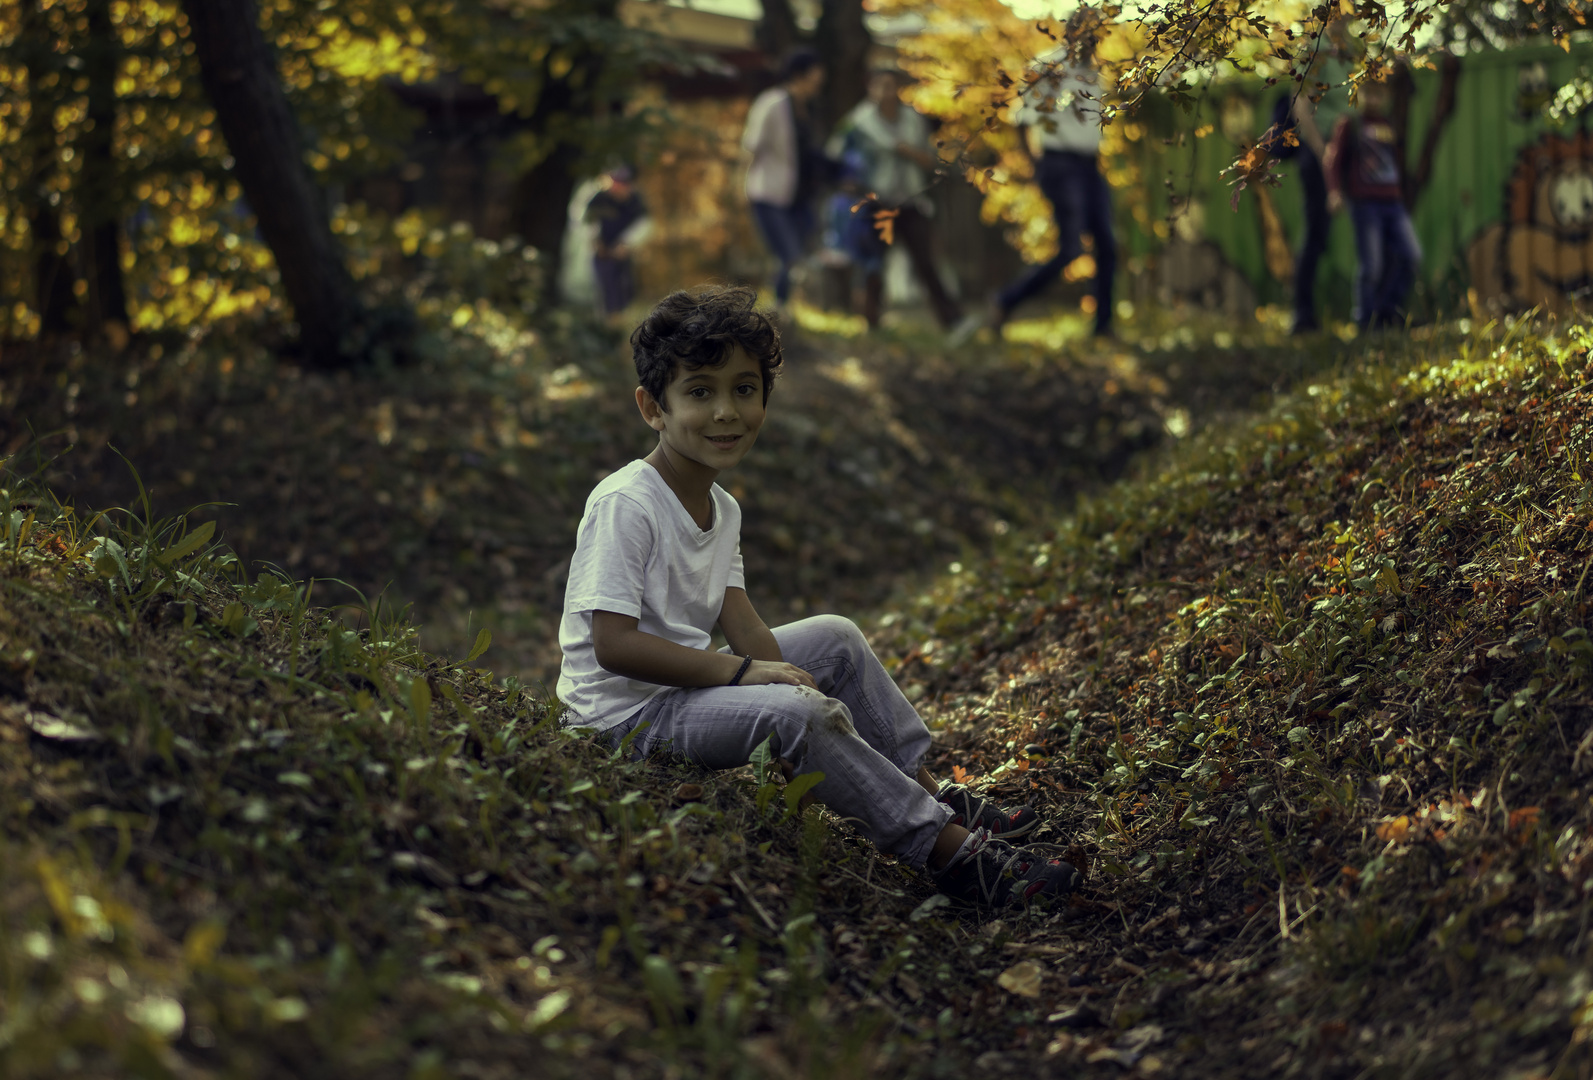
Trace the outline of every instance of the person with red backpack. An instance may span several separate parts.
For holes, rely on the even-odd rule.
[[[1404,169],[1394,127],[1386,115],[1389,91],[1383,83],[1367,81],[1359,87],[1359,111],[1339,118],[1325,160],[1329,209],[1336,210],[1348,198],[1356,238],[1358,266],[1355,294],[1355,320],[1364,329],[1402,324],[1403,308],[1421,259],[1421,249],[1403,200]]]

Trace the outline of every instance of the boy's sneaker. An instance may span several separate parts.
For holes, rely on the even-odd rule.
[[[1078,871],[1062,859],[1048,859],[1029,849],[1022,848],[992,836],[988,830],[977,830],[947,867],[934,875],[935,886],[953,899],[988,908],[998,908],[1042,897],[1056,899],[1067,896],[1079,881]]]
[[[934,799],[952,808],[953,816],[948,823],[961,826],[970,830],[987,829],[997,838],[1009,841],[1026,836],[1037,828],[1040,822],[1039,816],[1031,807],[1024,805],[1014,809],[1004,809],[976,795],[967,786],[944,781]]]

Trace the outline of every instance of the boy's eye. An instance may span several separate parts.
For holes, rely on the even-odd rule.
[[[709,397],[710,393],[708,389],[704,387],[696,387],[689,391],[689,395],[699,400]]]

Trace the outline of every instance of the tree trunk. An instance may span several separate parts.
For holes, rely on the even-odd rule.
[[[512,227],[526,243],[540,251],[545,272],[544,291],[547,301],[555,303],[560,299],[559,273],[564,235],[567,230],[569,206],[577,181],[577,172],[584,154],[581,144],[561,138],[542,160],[521,176],[515,186],[511,211]],[[600,50],[579,54],[570,70],[557,78],[544,68],[544,84],[526,124],[534,133],[543,134],[558,117],[580,114],[596,121],[612,103],[595,99],[592,89],[601,85],[605,60]],[[597,18],[617,19],[618,0],[592,0],[588,13]]]
[[[801,35],[789,0],[762,0],[762,15],[756,31],[756,41],[760,49],[777,63],[801,42]]]
[[[71,311],[74,304],[74,279],[66,242],[61,232],[59,214],[60,192],[51,186],[57,170],[54,118],[61,94],[61,68],[55,60],[53,35],[40,0],[29,0],[22,14],[21,38],[25,52],[30,113],[23,135],[23,146],[31,159],[23,194],[28,211],[31,257],[34,274],[34,302],[40,318],[42,334],[60,334],[72,330]]]
[[[821,138],[866,94],[868,75],[868,56],[872,41],[865,24],[862,0],[823,0],[820,19],[816,27],[813,45],[828,71],[822,96],[817,103],[815,118]]]
[[[1408,194],[1409,188],[1408,140],[1410,107],[1415,93],[1414,81],[1409,65],[1401,59],[1395,63],[1389,82],[1390,96],[1390,123],[1394,130],[1396,154],[1401,168],[1402,183]]]
[[[1409,171],[1405,185],[1404,200],[1407,210],[1413,209],[1417,198],[1430,180],[1438,143],[1455,106],[1458,81],[1461,65],[1457,57],[1446,53],[1440,63],[1440,81],[1432,119],[1425,133],[1419,159],[1414,168]]]
[[[569,205],[577,183],[575,171],[581,156],[580,147],[562,141],[539,163],[520,177],[516,183],[513,198],[513,228],[526,243],[539,251],[544,274],[544,292],[551,302],[559,300],[559,272],[563,239],[567,229]]]
[[[81,142],[82,169],[76,194],[86,240],[83,246],[85,278],[88,284],[88,308],[85,330],[94,334],[107,332],[113,337],[124,336],[128,319],[120,251],[121,215],[124,199],[114,160],[114,139],[116,119],[115,77],[120,53],[110,15],[110,0],[87,0],[88,44],[82,55],[87,82],[87,130]]]
[[[304,165],[299,130],[262,34],[254,0],[183,0],[203,84],[234,162],[234,170],[264,238],[273,253],[285,293],[295,311],[303,353],[308,363],[322,367],[343,367],[363,357],[368,350],[364,315],[351,277],[329,225],[324,201]]]

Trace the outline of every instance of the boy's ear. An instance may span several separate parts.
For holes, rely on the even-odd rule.
[[[635,397],[638,408],[645,422],[656,431],[662,431],[664,426],[664,411],[659,403],[645,388],[638,386],[635,392]]]

